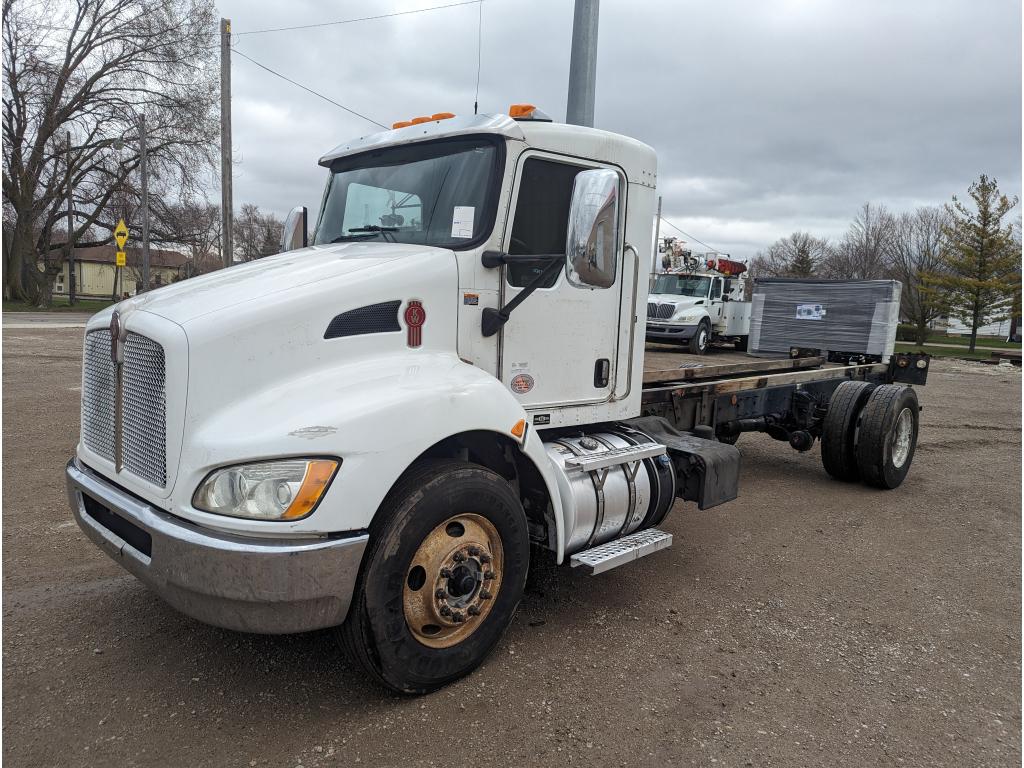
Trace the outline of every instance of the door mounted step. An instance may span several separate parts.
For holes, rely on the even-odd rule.
[[[582,566],[589,575],[596,575],[671,546],[673,538],[672,534],[656,529],[646,529],[572,555],[570,561],[572,567]]]

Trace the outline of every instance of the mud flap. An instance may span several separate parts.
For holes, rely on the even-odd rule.
[[[675,467],[677,476],[677,495],[685,500],[695,501],[702,510],[722,504],[737,498],[740,466],[740,452],[735,446],[717,441],[702,438],[676,430],[666,419],[655,416],[632,418],[623,422],[645,433],[658,442],[665,445]]]

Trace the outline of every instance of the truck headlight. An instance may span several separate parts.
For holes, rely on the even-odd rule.
[[[313,510],[328,487],[340,463],[336,460],[318,458],[314,459],[283,459],[232,466],[216,470],[209,474],[198,487],[193,498],[193,507],[210,513],[263,520],[294,520],[305,516]]]

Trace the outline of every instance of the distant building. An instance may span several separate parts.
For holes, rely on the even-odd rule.
[[[114,282],[116,273],[114,245],[74,249],[76,281],[76,294],[83,298],[100,298],[109,299],[113,296],[134,295],[141,286],[141,248],[127,248],[127,266],[121,269],[120,283],[115,290]],[[199,267],[185,254],[175,251],[150,248],[150,287],[155,288],[216,268],[219,263],[215,258],[205,259]],[[66,296],[69,290],[68,265],[65,261],[54,282],[53,296]]]

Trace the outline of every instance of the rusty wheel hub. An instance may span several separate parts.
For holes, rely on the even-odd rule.
[[[482,624],[493,605],[501,585],[503,566],[503,551],[499,534],[491,522],[477,514],[460,514],[450,518],[431,531],[420,545],[409,566],[403,593],[404,614],[409,629],[419,642],[430,647],[443,648],[455,645],[467,638]]]

